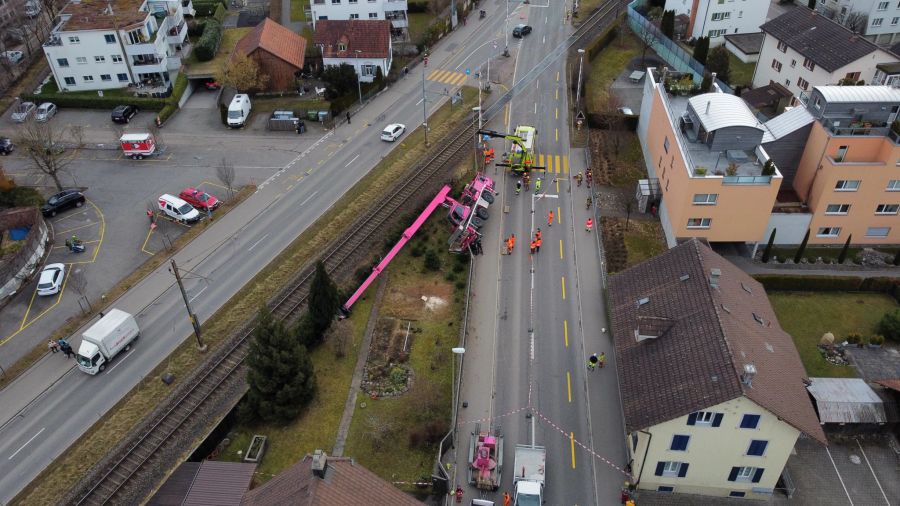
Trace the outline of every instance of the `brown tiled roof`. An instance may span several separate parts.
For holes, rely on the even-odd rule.
[[[626,424],[629,431],[642,429],[743,396],[748,398],[799,430],[823,443],[825,438],[805,388],[805,370],[791,338],[780,326],[762,285],[695,238],[612,277],[610,283],[612,325]],[[667,322],[652,328],[661,329],[659,337],[637,341],[636,328],[647,319]],[[757,371],[750,387],[741,383],[744,364],[753,364]],[[720,269],[718,288],[710,287],[709,277],[712,269]]]
[[[391,21],[387,20],[322,20],[316,22],[314,44],[321,47],[324,58],[388,58],[390,49],[390,39]],[[343,51],[339,50],[339,44],[344,44],[347,48]],[[356,50],[362,51],[357,55]]]
[[[239,506],[245,493],[249,487],[257,464],[211,461],[207,460],[200,463],[186,462],[179,466],[150,500],[147,506]]]
[[[328,457],[324,479],[314,476],[312,469],[312,455],[307,455],[304,459],[261,486],[246,493],[242,502],[243,506],[266,506],[288,504],[295,506],[388,506],[421,505],[423,504],[348,458]]]
[[[304,56],[306,45],[306,39],[267,17],[250,32],[240,39],[235,47],[235,53],[239,52],[245,55],[249,55],[256,50],[261,49],[295,66],[298,70],[304,67]]]
[[[876,380],[875,383],[887,388],[900,392],[900,379],[885,379],[881,380]]]
[[[149,12],[138,11],[142,4],[142,0],[83,0],[78,3],[69,2],[61,11],[60,15],[72,15],[62,26],[61,31],[99,30],[104,29],[111,30],[128,28],[143,22],[150,16]]]

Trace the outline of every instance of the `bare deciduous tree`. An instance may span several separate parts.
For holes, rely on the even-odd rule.
[[[229,198],[233,198],[234,193],[233,188],[235,173],[234,167],[224,157],[221,163],[217,168],[217,176],[219,180],[229,191]]]
[[[868,25],[868,15],[860,11],[851,11],[844,19],[842,24],[854,33],[863,33]]]
[[[87,279],[82,268],[72,269],[69,275],[67,285],[74,289],[87,303],[89,311],[93,311],[92,306],[87,296]]]
[[[22,151],[30,161],[32,166],[44,174],[50,176],[59,191],[64,188],[59,178],[71,161],[71,157],[66,153],[65,142],[71,142],[71,133],[64,128],[56,126],[53,122],[40,123],[30,119],[21,127],[18,142]]]
[[[70,135],[73,141],[77,148],[81,149],[85,146],[84,135],[84,130],[83,126],[79,125],[72,125],[70,128]]]
[[[329,330],[326,339],[330,344],[334,353],[337,358],[342,358],[346,356],[352,339],[352,329],[349,320],[341,320],[334,323]]]

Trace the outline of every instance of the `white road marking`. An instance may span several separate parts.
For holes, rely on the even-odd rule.
[[[346,164],[345,167],[349,167],[360,155],[358,154]]]
[[[264,240],[269,234],[268,233],[266,234],[256,242],[248,248],[248,252],[255,248],[258,244]]]
[[[116,363],[114,366],[106,370],[106,374],[110,374],[117,366],[121,364],[129,357],[134,353],[134,348],[132,348],[127,354],[118,361]]]
[[[827,447],[825,449],[838,477],[838,478],[851,506],[855,506],[852,500],[840,473],[834,461],[830,452]]]
[[[301,206],[305,204],[314,197],[317,193],[317,191],[316,191],[312,193],[312,194],[299,204]]]
[[[20,452],[46,429],[47,428],[43,428],[39,431],[15,452],[7,459],[11,460]]]
[[[208,287],[208,285],[207,285],[203,287],[199,292],[189,299],[189,302],[191,302],[203,293]]]
[[[416,103],[416,105],[420,105],[424,100],[424,99],[425,98],[421,99]]]
[[[886,495],[873,469],[867,456],[858,439],[856,439],[857,444],[873,476],[880,491],[888,506],[892,506]]]

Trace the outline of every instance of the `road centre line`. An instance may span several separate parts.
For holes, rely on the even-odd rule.
[[[571,378],[571,374],[568,370],[567,373],[567,384],[568,398],[568,402],[571,403],[572,401],[572,397]]]
[[[46,426],[39,431],[8,458],[8,460],[11,460],[20,452],[46,429]]]
[[[564,320],[563,323],[564,330],[564,334],[565,346],[567,347],[569,346],[568,339],[568,331],[567,320]]]
[[[189,302],[193,302],[193,300],[200,296],[209,286],[210,285],[206,285],[196,294],[189,299]]]
[[[266,238],[269,234],[267,233],[261,238],[257,241],[251,246],[247,249],[248,252],[253,250],[256,246]]]
[[[349,167],[360,155],[358,154],[346,164],[345,167]]]
[[[564,275],[561,279],[561,285],[562,299],[565,300],[566,298],[565,278]]]
[[[570,431],[570,440],[572,469],[576,468],[575,450],[574,437],[574,433]]]
[[[300,203],[299,202],[299,206],[305,205],[308,201],[312,199],[318,192],[319,191],[314,191],[313,193],[308,196],[310,197],[308,197]]]
[[[882,487],[877,477],[865,452],[858,439],[856,439],[857,444],[863,456],[864,457],[872,475],[875,480],[878,487],[887,505],[892,506]]]
[[[561,261],[564,257],[563,256],[563,241],[560,239],[559,243],[560,257]]]

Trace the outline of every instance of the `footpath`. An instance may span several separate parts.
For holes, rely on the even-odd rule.
[[[858,269],[830,268],[826,266],[819,268],[809,268],[787,265],[776,267],[751,261],[748,257],[734,255],[725,255],[725,258],[749,274],[775,274],[809,276],[839,276],[869,278],[878,277],[900,278],[900,268],[890,267],[869,269],[863,268]]]

